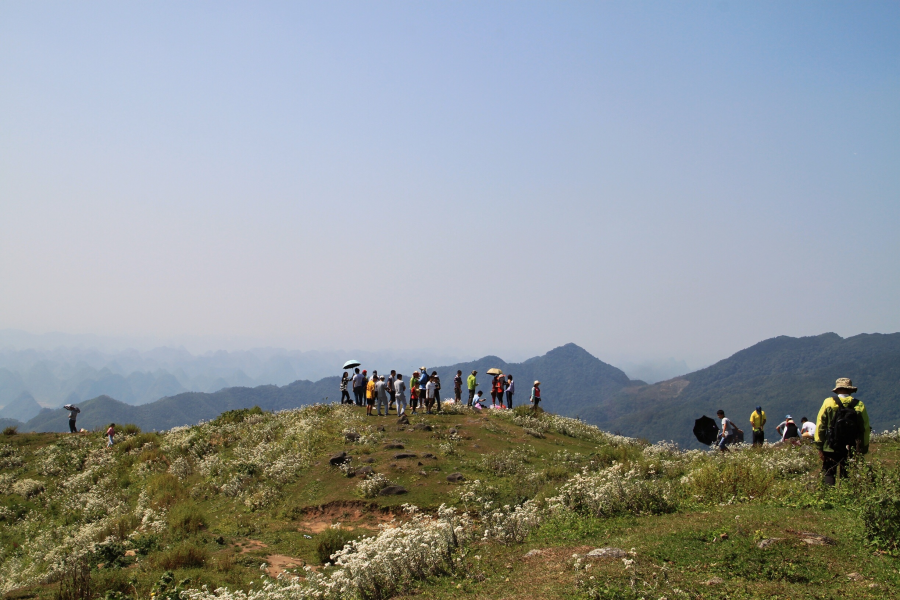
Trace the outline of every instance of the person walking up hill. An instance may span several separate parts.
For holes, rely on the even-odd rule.
[[[838,470],[842,479],[847,477],[847,461],[856,452],[863,454],[868,453],[871,429],[867,412],[863,402],[851,395],[859,389],[853,386],[850,378],[838,378],[833,391],[838,395],[825,399],[817,417],[814,441],[823,464],[823,481],[826,486],[834,486]]]

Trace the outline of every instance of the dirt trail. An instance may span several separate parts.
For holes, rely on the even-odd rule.
[[[392,512],[380,510],[365,502],[334,502],[320,507],[308,509],[300,521],[298,529],[316,534],[324,531],[334,524],[339,523],[347,529],[353,529],[359,527],[370,529],[376,528],[379,524],[388,523],[396,518]]]

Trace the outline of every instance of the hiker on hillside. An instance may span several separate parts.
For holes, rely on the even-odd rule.
[[[785,420],[776,427],[776,431],[782,436],[781,441],[783,442],[799,438],[799,429],[789,413],[785,418]]]
[[[810,421],[805,416],[801,418],[800,435],[802,439],[811,440],[815,438],[816,425]]]
[[[434,383],[434,399],[436,407],[436,412],[442,412],[441,399],[440,393],[441,385],[440,379],[436,371],[432,371],[430,379],[430,383]]]
[[[429,376],[427,372],[426,367],[422,366],[424,367],[420,367],[419,374],[419,394],[418,392],[420,406],[424,406],[426,397],[426,386],[429,380]]]
[[[477,371],[473,370],[470,375],[467,379],[468,397],[468,406],[472,406],[475,395],[475,391],[477,387],[477,378],[476,380]]]
[[[394,385],[395,384],[397,375],[396,370],[391,370],[390,375],[387,382],[387,389],[389,396],[389,403],[388,410],[394,408],[396,397],[396,393]]]
[[[377,378],[377,371],[373,371],[373,377],[367,382],[365,396],[366,394],[366,412],[367,416],[372,416],[372,412],[375,402],[375,389]]]
[[[492,408],[496,408],[498,389],[499,385],[498,382],[500,378],[500,375],[496,374],[492,377],[491,384],[491,392]],[[502,403],[502,397],[501,400]]]
[[[533,412],[537,415],[538,408],[541,398],[540,381],[535,381],[531,392],[531,396],[530,400],[533,405]]]
[[[398,417],[405,414],[407,405],[406,394],[406,384],[403,380],[403,375],[398,373],[396,376],[396,380],[394,383],[395,398],[397,415]]]
[[[508,409],[513,409],[513,404],[514,384],[513,375],[509,374],[507,378],[506,394],[507,406]]]
[[[722,428],[719,434],[717,445],[721,452],[727,452],[728,450],[727,446],[733,444],[737,439],[737,433],[738,429],[734,423],[725,416],[725,412],[721,409],[717,411],[717,415],[721,420]]]
[[[389,410],[388,396],[387,387],[384,376],[380,376],[375,385],[375,391],[377,406],[377,415],[382,417],[382,407],[384,407],[384,416],[388,416]]]
[[[761,406],[757,406],[754,412],[751,413],[750,420],[752,428],[752,442],[753,446],[760,446],[764,444],[764,427],[766,423],[766,415]]]
[[[80,409],[76,406],[70,404],[64,405],[64,409],[69,411],[69,416],[68,414],[70,431],[72,433],[78,433],[78,428],[77,430],[76,423],[77,416],[80,412]]]
[[[429,377],[425,385],[425,400],[426,414],[432,414],[432,408],[434,404],[435,400],[435,384],[433,380]]]
[[[458,370],[454,378],[454,395],[455,403],[457,404],[461,403],[462,383],[462,371]]]
[[[108,439],[107,448],[111,448],[114,444],[115,428],[115,424],[111,423],[106,431],[106,435]]]
[[[825,399],[818,414],[814,436],[816,446],[823,464],[823,480],[825,485],[834,486],[836,475],[839,469],[841,478],[847,478],[847,460],[856,452],[867,454],[870,436],[869,418],[863,402],[851,395],[857,391],[849,378],[838,378],[833,391],[838,395]]]
[[[344,371],[341,380],[340,384],[341,398],[341,404],[348,404],[352,403],[348,390],[347,390],[350,379],[347,371]]]
[[[365,370],[361,373],[359,368],[355,368],[355,373],[352,379],[352,383],[355,400],[355,404],[362,407],[365,388]]]
[[[410,407],[412,410],[412,414],[417,414],[417,408],[419,401],[419,390],[418,386],[419,382],[419,371],[414,371],[410,381]]]

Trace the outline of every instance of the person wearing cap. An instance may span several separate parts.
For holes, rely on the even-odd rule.
[[[782,436],[781,441],[786,441],[795,438],[799,438],[799,430],[791,415],[789,414],[785,416],[785,420],[776,427],[776,431]]]
[[[761,406],[757,406],[754,412],[751,413],[750,420],[752,428],[752,442],[753,446],[761,446],[764,442],[764,427],[766,423],[766,415]]]
[[[856,452],[867,454],[871,430],[867,412],[863,403],[852,395],[858,388],[853,386],[850,378],[838,378],[833,390],[837,395],[825,399],[818,414],[814,437],[814,441],[823,464],[823,483],[828,486],[834,486],[838,470],[842,478],[847,478],[847,460]]]
[[[475,391],[477,387],[477,378],[476,380],[477,371],[473,370],[470,375],[467,379],[468,395],[468,406],[472,406],[475,395]]]
[[[540,381],[536,380],[534,383],[531,393],[531,396],[530,400],[533,405],[533,411],[536,415],[538,408],[541,399]]]

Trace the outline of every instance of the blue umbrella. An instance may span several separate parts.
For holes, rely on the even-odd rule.
[[[343,365],[343,369],[355,368],[361,365],[360,361],[354,360],[349,360]]]

